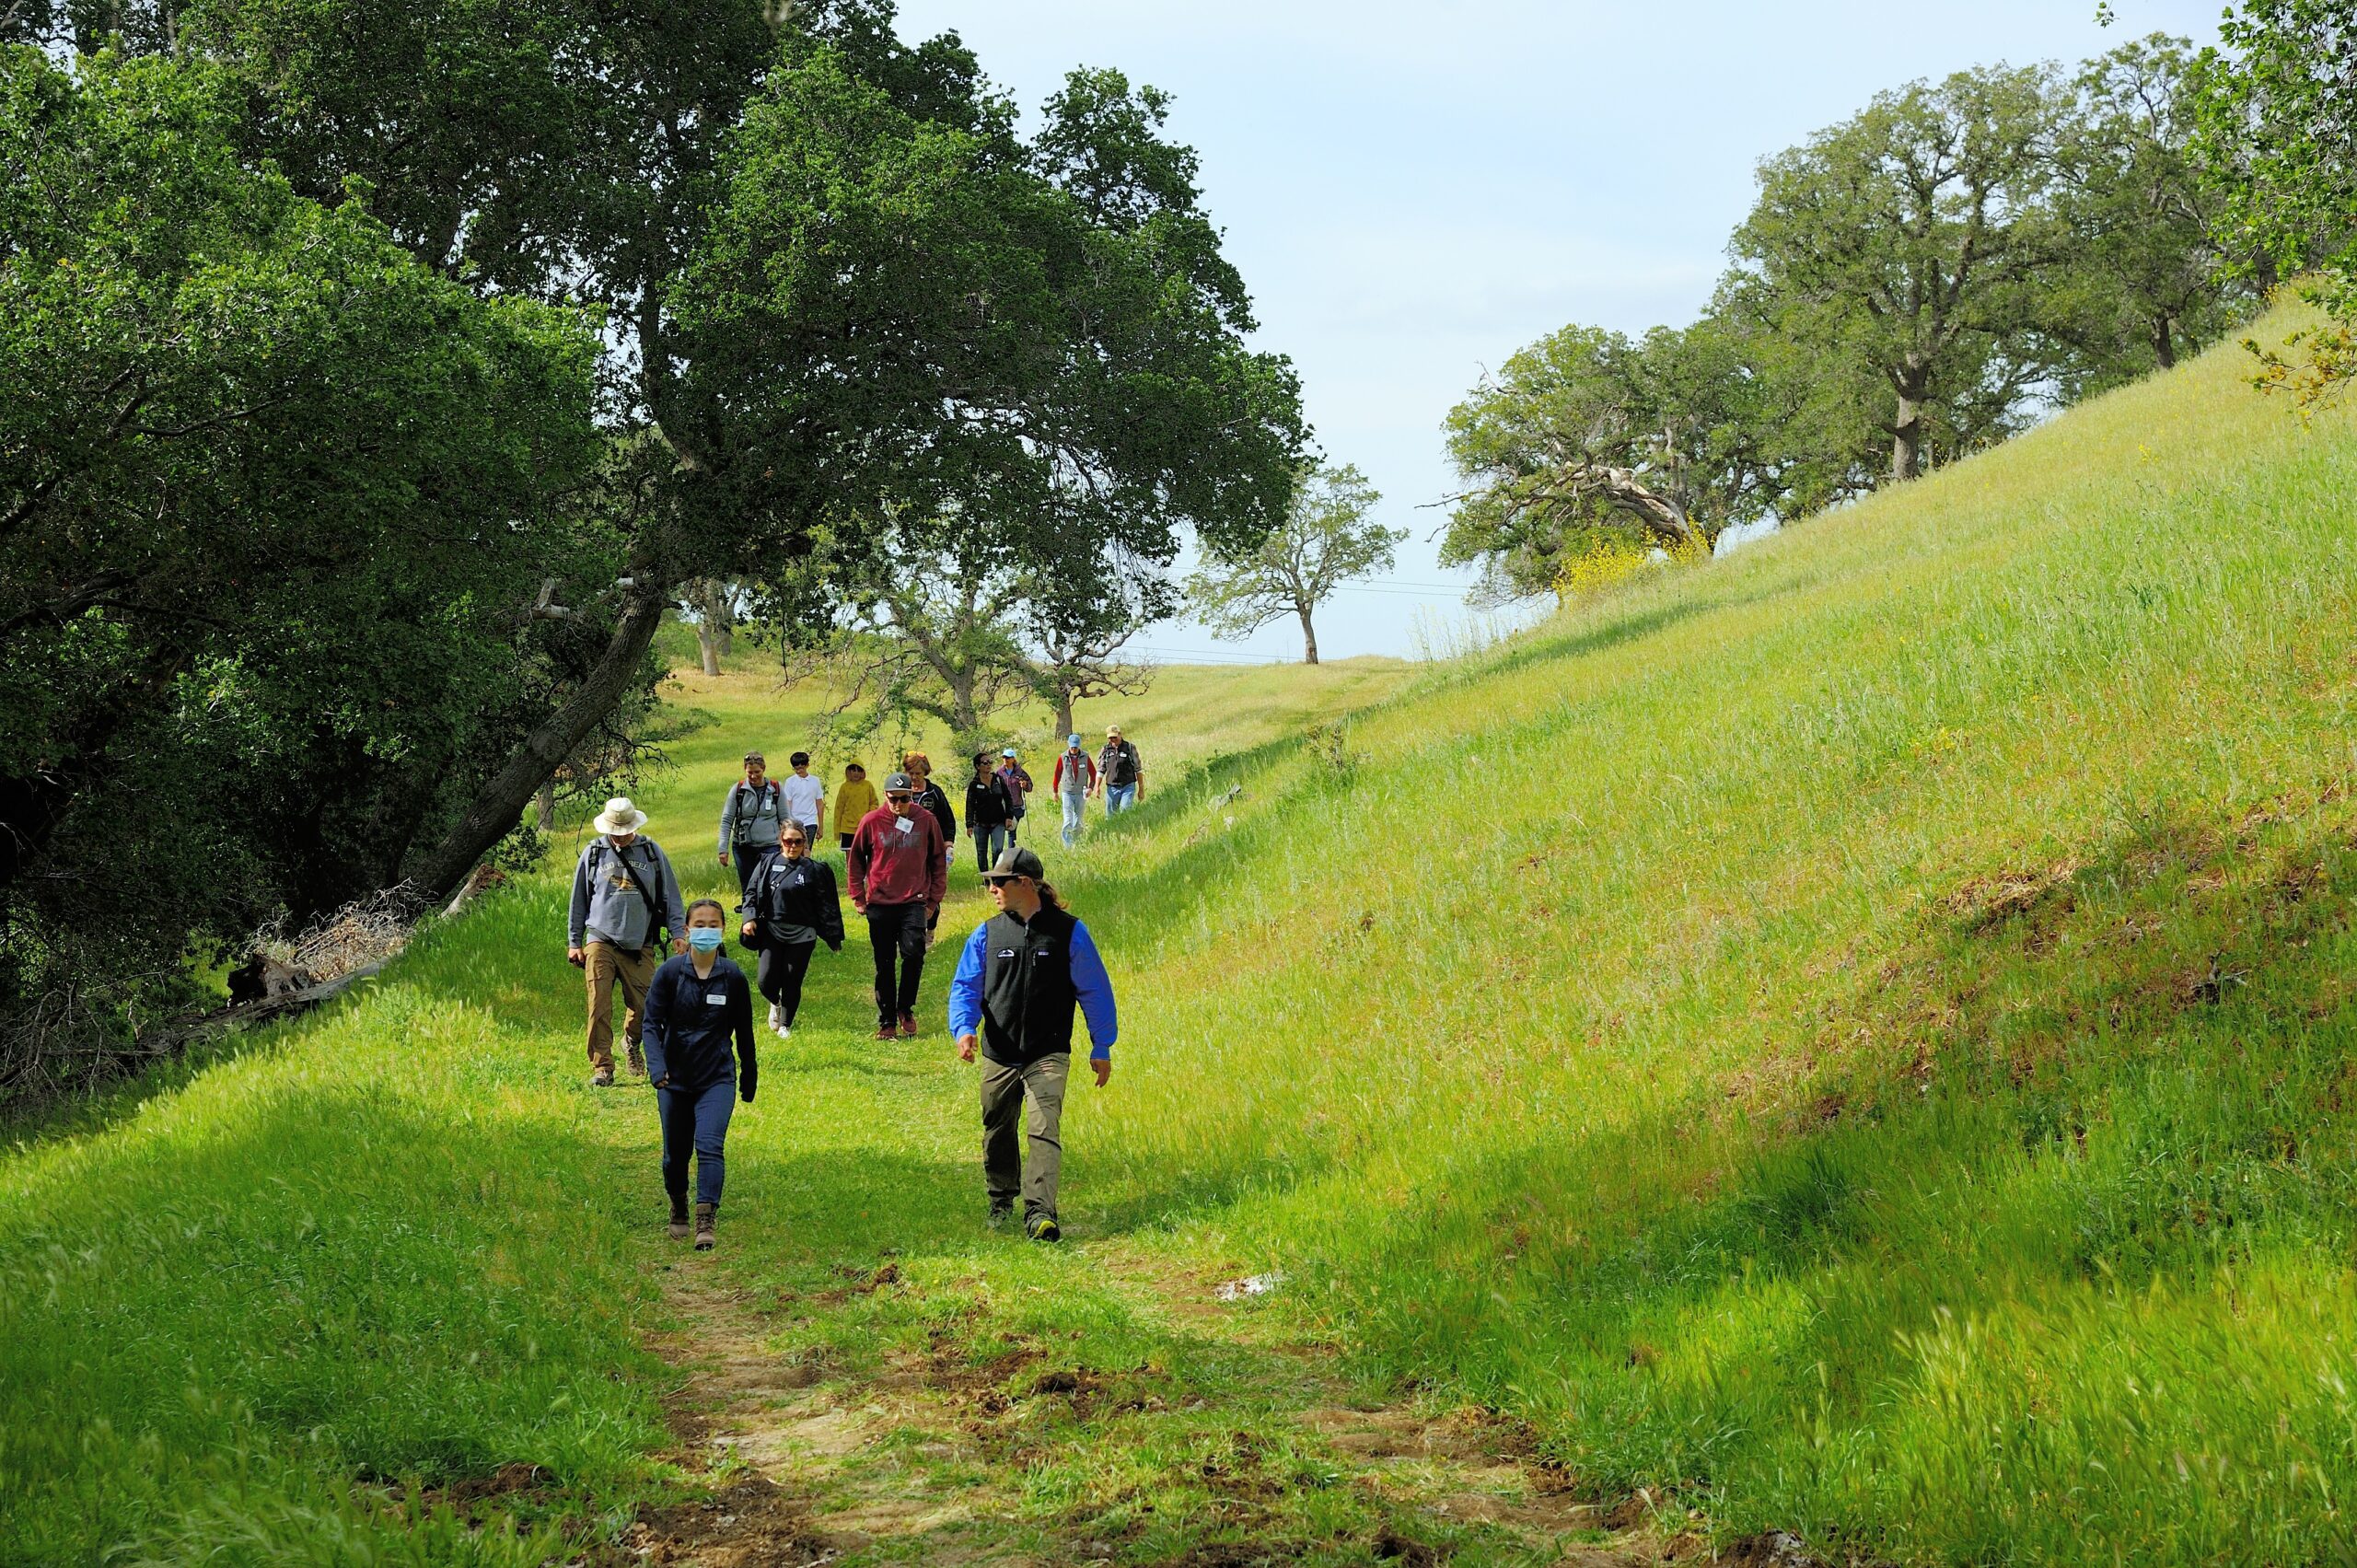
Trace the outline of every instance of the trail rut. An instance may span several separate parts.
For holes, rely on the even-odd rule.
[[[946,1330],[888,1352],[881,1366],[853,1374],[778,1350],[778,1298],[701,1265],[677,1269],[669,1295],[679,1326],[655,1345],[684,1376],[669,1402],[680,1466],[702,1484],[632,1524],[611,1561],[692,1568],[817,1568],[820,1563],[1169,1564],[1174,1568],[1242,1568],[1261,1563],[1559,1564],[1630,1568],[1701,1554],[1638,1508],[1607,1514],[1539,1457],[1520,1427],[1485,1412],[1357,1399],[1314,1347],[1260,1342],[1235,1310],[1169,1277],[1128,1276],[1178,1333],[1222,1336],[1248,1359],[1244,1390],[1172,1387],[1153,1364],[1124,1371],[1053,1365],[1051,1347],[1017,1344],[981,1362]],[[888,1267],[858,1290],[914,1290]],[[803,1296],[792,1308],[824,1312],[841,1304]]]

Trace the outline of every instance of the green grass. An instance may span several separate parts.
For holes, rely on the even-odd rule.
[[[2298,420],[2246,389],[2232,349],[2083,408],[1989,455],[1449,666],[1173,672],[1115,712],[1148,755],[1147,804],[1049,867],[1112,958],[1125,1015],[1114,1088],[1075,1091],[1067,1121],[1067,1249],[1049,1254],[980,1234],[969,1077],[937,1038],[878,1050],[861,1040],[864,954],[820,958],[807,1021],[732,1133],[726,1276],[807,1303],[890,1255],[907,1283],[779,1321],[779,1346],[852,1376],[898,1345],[1047,1345],[1077,1365],[1155,1365],[1154,1389],[1196,1388],[1253,1427],[1256,1362],[1156,1319],[1139,1273],[1282,1265],[1294,1282],[1256,1321],[1341,1348],[1354,1374],[1513,1411],[1601,1497],[1652,1486],[1725,1536],[1793,1529],[1826,1551],[1914,1562],[2309,1562],[2346,1552],[2342,1496],[2357,1484],[2357,891],[2356,416]],[[662,1319],[652,1116],[641,1097],[586,1090],[554,875],[525,878],[427,937],[362,997],[30,1141],[0,1161],[0,1562],[195,1561],[224,1539],[247,1561],[539,1562],[666,1486],[658,1368],[642,1341]],[[1229,1528],[1193,1490],[1218,1413],[1109,1452],[1087,1420],[1030,1454],[1011,1533],[1105,1528],[1124,1561],[1152,1561]],[[690,883],[717,886],[709,827],[737,752],[807,736],[813,701],[772,689],[749,653],[718,681],[683,676],[673,697],[714,715],[643,793]],[[1318,1481],[1315,1452],[1271,1447],[1295,1501],[1259,1526],[1341,1562],[1371,1561],[1361,1519]],[[439,1486],[520,1459],[552,1473],[480,1532],[400,1489]],[[1348,712],[1340,738],[1305,746],[1303,728]]]

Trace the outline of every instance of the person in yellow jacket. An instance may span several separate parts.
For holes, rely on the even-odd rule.
[[[843,783],[836,793],[833,815],[833,827],[838,835],[840,847],[848,852],[861,820],[881,804],[876,787],[868,781],[863,764],[854,761],[846,765]]]

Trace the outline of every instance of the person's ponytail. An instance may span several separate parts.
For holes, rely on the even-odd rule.
[[[1062,911],[1066,906],[1056,889],[1050,884],[1044,881],[1039,881],[1036,885],[1038,893],[1043,907]]]

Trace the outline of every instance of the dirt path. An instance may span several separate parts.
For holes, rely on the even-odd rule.
[[[1242,1568],[1255,1563],[1567,1564],[1630,1568],[1686,1555],[1642,1506],[1624,1505],[1608,1519],[1536,1455],[1521,1429],[1483,1413],[1368,1400],[1341,1380],[1318,1350],[1272,1340],[1254,1306],[1219,1303],[1211,1281],[1174,1278],[1109,1243],[1091,1263],[1154,1323],[1172,1353],[1116,1370],[1060,1360],[1053,1334],[1013,1331],[969,1295],[904,1281],[891,1263],[829,1290],[799,1295],[761,1290],[699,1260],[669,1271],[679,1329],[656,1347],[685,1375],[670,1404],[683,1466],[707,1487],[640,1516],[615,1561],[716,1568],[813,1568],[819,1563],[1039,1564],[1168,1563],[1185,1568]],[[807,1330],[832,1314],[910,1323],[875,1365],[834,1366]],[[1169,1365],[1217,1368],[1212,1375],[1175,1376]]]

